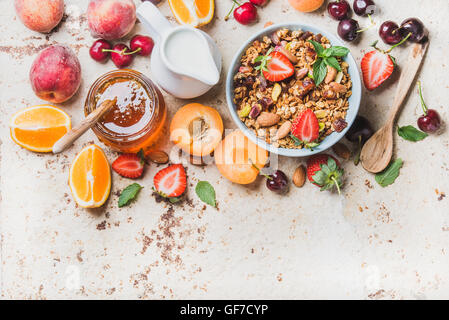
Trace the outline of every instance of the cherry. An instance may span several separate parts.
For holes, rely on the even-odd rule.
[[[345,0],[336,0],[338,1],[329,2],[327,9],[330,16],[337,20],[342,20],[348,18],[351,9],[349,3]]]
[[[403,37],[407,36],[410,32],[411,33],[410,37],[408,39],[409,41],[417,43],[424,42],[427,40],[428,32],[425,27],[421,20],[417,18],[410,18],[405,20],[401,23],[401,27],[400,30]]]
[[[345,20],[341,20],[338,26],[338,33],[340,37],[344,40],[348,41],[352,41],[356,39],[358,37],[359,25],[357,21],[353,19],[343,19]]]
[[[106,62],[109,58],[110,54],[109,51],[103,51],[105,50],[109,50],[113,47],[112,46],[109,42],[103,39],[98,39],[100,40],[95,41],[91,47],[89,52],[91,57],[95,60],[99,62]]]
[[[260,6],[261,6],[261,7],[266,5],[267,4],[269,0],[251,0],[249,1],[255,5]]]
[[[118,68],[123,68],[128,67],[132,63],[134,59],[133,52],[131,52],[129,48],[124,44],[116,44],[111,51],[111,59]]]
[[[385,21],[380,27],[379,31],[379,35],[384,42],[384,43],[392,45],[395,44],[399,43],[403,39],[403,35],[400,30],[399,26],[394,22],[392,21]]]
[[[130,44],[130,49],[137,54],[143,56],[149,56],[151,53],[154,47],[154,43],[153,39],[147,36],[140,35],[136,35],[131,39]]]
[[[360,16],[365,16],[372,15],[375,11],[376,7],[375,3],[371,0],[355,0],[353,4],[353,8],[355,13]]]
[[[354,161],[355,166],[359,163],[361,150],[364,144],[374,133],[371,124],[365,117],[361,116],[357,116],[353,123],[351,127],[347,132],[345,136],[349,141],[354,142],[358,144],[357,150],[355,154]]]
[[[274,192],[279,193],[286,193],[288,190],[288,179],[285,173],[280,170],[276,170],[272,175],[267,176],[266,185],[268,189]]]
[[[421,105],[424,113],[425,114],[418,118],[418,119],[417,123],[419,128],[423,131],[427,133],[434,133],[438,131],[440,129],[441,125],[441,119],[437,111],[433,109],[428,109],[424,101],[422,94],[421,82],[418,82],[419,94],[421,102]]]
[[[255,22],[258,18],[257,9],[253,3],[249,2],[245,2],[245,3],[241,5],[235,0],[234,1],[233,6],[231,10],[225,18],[225,20],[228,20],[229,16],[233,10],[234,19],[235,18],[240,24],[247,25],[248,25]],[[234,11],[235,4],[239,5]]]

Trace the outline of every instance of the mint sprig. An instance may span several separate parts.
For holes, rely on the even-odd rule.
[[[118,203],[118,207],[120,208],[127,205],[133,200],[137,197],[138,192],[144,187],[141,186],[137,183],[133,183],[127,187],[121,192]]]
[[[317,42],[312,40],[308,40],[313,46],[317,55],[317,59],[313,66],[313,78],[317,87],[325,78],[327,74],[327,65],[336,69],[336,70],[341,71],[341,67],[336,57],[344,57],[349,53],[349,49],[341,46],[335,46],[325,49],[321,44]]]
[[[216,207],[216,196],[215,191],[213,187],[209,182],[205,181],[199,181],[195,189],[195,191],[199,198],[204,202],[212,206],[212,207]]]
[[[377,174],[376,174],[375,178],[376,182],[383,187],[386,187],[394,183],[396,179],[399,175],[400,169],[402,167],[403,163],[402,159],[399,158],[394,161],[390,163],[388,167],[383,171]]]
[[[272,53],[273,49],[274,48],[270,48],[266,54],[267,55],[263,55],[256,57],[254,61],[255,63],[260,62],[260,64],[254,68],[256,69],[254,70],[260,70],[262,77],[263,75],[263,71],[269,71],[267,66],[269,61],[273,58],[269,55]]]
[[[399,136],[406,140],[414,142],[420,141],[424,139],[428,136],[428,134],[417,129],[411,125],[407,125],[409,126],[398,127],[397,131]]]

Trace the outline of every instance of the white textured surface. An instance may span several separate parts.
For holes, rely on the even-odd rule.
[[[302,189],[292,188],[288,196],[277,196],[267,190],[262,179],[250,187],[234,185],[221,177],[214,165],[203,168],[188,166],[189,179],[194,185],[199,179],[211,181],[217,191],[219,210],[203,206],[190,186],[188,192],[191,202],[175,208],[173,213],[163,204],[155,202],[150,193],[156,166],[149,167],[141,184],[145,186],[137,202],[130,207],[118,210],[116,192],[130,183],[114,173],[112,197],[103,209],[88,211],[77,208],[72,200],[67,183],[69,165],[75,154],[89,141],[98,141],[90,132],[63,155],[38,155],[22,149],[9,139],[8,120],[17,109],[44,102],[35,97],[27,80],[30,66],[39,47],[58,42],[68,44],[77,51],[83,67],[82,90],[64,108],[77,124],[83,117],[82,109],[89,86],[97,77],[113,68],[112,61],[103,66],[91,60],[87,49],[93,41],[88,33],[84,13],[88,0],[66,1],[67,18],[58,31],[47,37],[27,30],[15,16],[12,0],[0,0],[0,25],[1,195],[1,298],[274,298],[358,298],[362,299],[449,298],[449,196],[438,200],[441,192],[449,193],[448,132],[415,144],[396,138],[395,155],[404,158],[404,166],[395,184],[382,190],[372,176],[350,162],[345,163],[346,183],[343,197],[321,191],[309,183]],[[448,122],[449,78],[449,41],[448,28],[449,6],[447,0],[426,1],[422,0],[376,0],[382,12],[374,18],[379,24],[388,19],[399,22],[408,17],[419,16],[430,30],[432,42],[420,76],[428,106],[437,109]],[[260,23],[250,27],[241,26],[233,20],[222,21],[232,1],[218,0],[215,22],[203,29],[215,38],[222,50],[225,72],[234,53],[245,39],[267,22],[304,21],[335,33],[337,23],[329,18],[324,9],[312,14],[302,14],[291,9],[286,0],[274,0],[260,12]],[[360,113],[370,118],[376,128],[382,123],[393,98],[395,84],[391,80],[388,85],[372,93],[365,92]],[[233,128],[225,103],[223,86],[219,85],[197,101],[216,107],[223,117],[227,128]],[[420,111],[415,89],[403,109],[398,124],[414,124]],[[358,60],[377,36],[376,29],[364,33],[360,43],[348,45]],[[290,176],[301,160],[280,158],[280,167]],[[145,73],[149,72],[149,62],[139,57],[132,67]],[[170,115],[185,102],[166,97]],[[406,59],[407,47],[395,50],[399,65]],[[165,2],[160,9],[167,15],[171,15]],[[369,24],[366,18],[358,18],[361,25]],[[138,24],[134,33],[145,33]],[[108,151],[109,161],[116,155]]]

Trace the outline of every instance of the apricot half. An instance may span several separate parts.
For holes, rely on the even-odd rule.
[[[196,103],[192,103],[186,105],[178,110],[171,121],[170,128],[170,139],[183,150],[192,155],[200,157],[208,155],[213,152],[222,139],[223,131],[223,121],[218,111],[213,108]]]
[[[289,0],[290,5],[297,10],[301,11],[302,12],[311,12],[316,10],[321,7],[324,1],[325,0]]]
[[[256,179],[259,174],[259,170],[255,168],[255,166],[260,169],[264,167],[268,159],[268,152],[255,144],[246,137],[241,130],[236,130],[225,137],[225,138],[215,150],[214,154],[216,166],[222,175],[234,183],[243,184],[249,184],[256,180]]]

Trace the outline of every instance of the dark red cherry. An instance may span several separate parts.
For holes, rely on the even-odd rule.
[[[340,22],[338,26],[338,33],[340,37],[344,40],[348,41],[352,41],[356,39],[358,36],[359,25],[357,21],[353,19],[345,19],[341,21]]]
[[[257,12],[257,8],[250,2],[246,2],[234,10],[234,18],[240,23],[244,25],[252,24],[256,21],[258,16]]]
[[[353,4],[353,8],[355,13],[360,16],[364,16],[371,15],[375,12],[376,8],[374,1],[370,0],[355,0]]]
[[[113,47],[113,51],[111,53],[111,59],[118,68],[125,68],[132,64],[134,57],[129,48],[124,44],[117,44]]]
[[[441,125],[441,119],[437,111],[433,109],[428,109],[423,98],[421,84],[421,82],[418,82],[418,90],[422,108],[424,113],[420,118],[419,116],[417,123],[419,128],[423,131],[427,133],[434,133],[438,131],[440,129]]]
[[[391,21],[385,21],[380,27],[379,31],[379,35],[384,42],[384,43],[392,45],[399,43],[403,38],[402,34],[399,27],[395,22]]]
[[[330,16],[337,20],[342,20],[348,18],[351,9],[349,3],[345,0],[336,0],[338,1],[329,2],[327,9]]]
[[[406,37],[409,34],[411,34],[409,38],[408,37],[408,41],[418,43],[426,41],[428,36],[428,32],[425,27],[421,20],[417,18],[411,18],[404,20],[401,24],[400,30],[401,30],[402,37]]]
[[[103,51],[106,50],[111,50],[112,46],[108,41],[103,39],[98,39],[100,40],[95,41],[91,47],[89,51],[91,58],[99,62],[105,62],[109,59],[110,53],[109,51]]]
[[[288,190],[288,179],[284,172],[280,170],[276,170],[272,175],[267,176],[266,187],[270,190],[277,193],[286,193]]]
[[[140,35],[136,35],[131,39],[130,44],[130,48],[132,52],[134,52],[139,55],[144,56],[149,56],[151,53],[154,47],[154,43],[153,39],[147,36]]]

